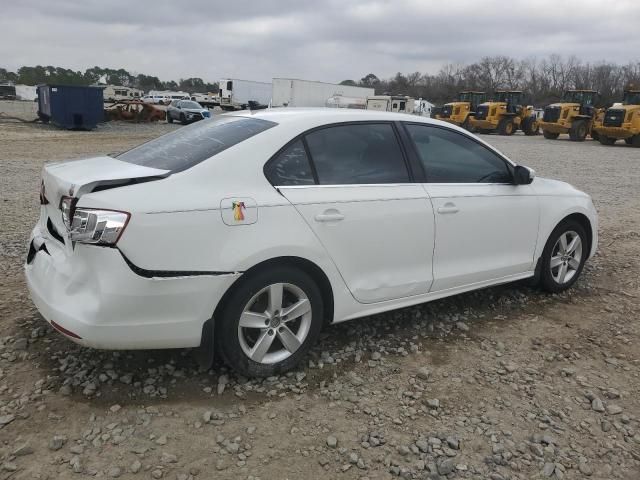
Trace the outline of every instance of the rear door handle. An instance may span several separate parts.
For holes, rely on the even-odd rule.
[[[459,212],[459,210],[454,203],[450,202],[446,202],[443,206],[438,208],[437,211],[440,214],[454,214],[458,212]]]
[[[345,218],[344,215],[337,211],[332,209],[333,210],[328,210],[321,214],[319,214],[314,217],[317,222],[335,222],[343,220]]]

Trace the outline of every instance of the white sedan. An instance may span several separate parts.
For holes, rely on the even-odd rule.
[[[597,214],[588,195],[563,182],[535,177],[531,169],[516,164],[479,138],[455,126],[426,118],[383,112],[325,109],[271,109],[227,114],[174,131],[117,156],[47,164],[43,169],[40,218],[31,236],[25,270],[32,299],[44,318],[57,330],[80,345],[108,349],[136,349],[198,347],[207,364],[216,348],[228,364],[246,376],[267,376],[288,370],[301,360],[326,325],[425,302],[484,287],[530,278],[552,293],[563,291],[575,282],[597,246]]]

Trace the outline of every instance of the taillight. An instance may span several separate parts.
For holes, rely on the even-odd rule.
[[[79,207],[73,209],[73,215],[69,232],[69,238],[73,241],[83,243],[112,246],[116,244],[123,232],[130,218],[130,214],[126,212],[83,208]]]

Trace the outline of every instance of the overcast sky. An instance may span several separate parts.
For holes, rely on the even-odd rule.
[[[472,62],[486,55],[507,55],[519,58],[543,57],[553,53],[577,56],[586,61],[606,60],[621,63],[640,60],[640,0],[401,0],[379,1],[355,0],[194,0],[174,1],[150,0],[2,0],[0,19],[0,66],[11,69],[24,65],[50,65],[82,70],[95,65],[154,75],[163,80],[198,77],[211,81],[227,77],[269,81],[272,77],[289,77],[336,82],[345,79],[358,79],[371,72],[385,79],[399,71],[406,73],[416,71],[435,73],[443,63]]]

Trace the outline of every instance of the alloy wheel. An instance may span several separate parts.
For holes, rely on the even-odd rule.
[[[312,321],[312,312],[311,303],[304,291],[295,285],[287,283],[276,283],[267,286],[254,295],[245,306],[239,320],[238,327],[238,339],[244,354],[254,362],[265,364],[271,364],[283,361],[289,357],[299,349],[309,334]]]
[[[561,234],[553,248],[550,260],[550,268],[553,279],[560,285],[570,282],[577,273],[580,267],[583,253],[582,242],[581,238],[577,232],[571,230]]]

